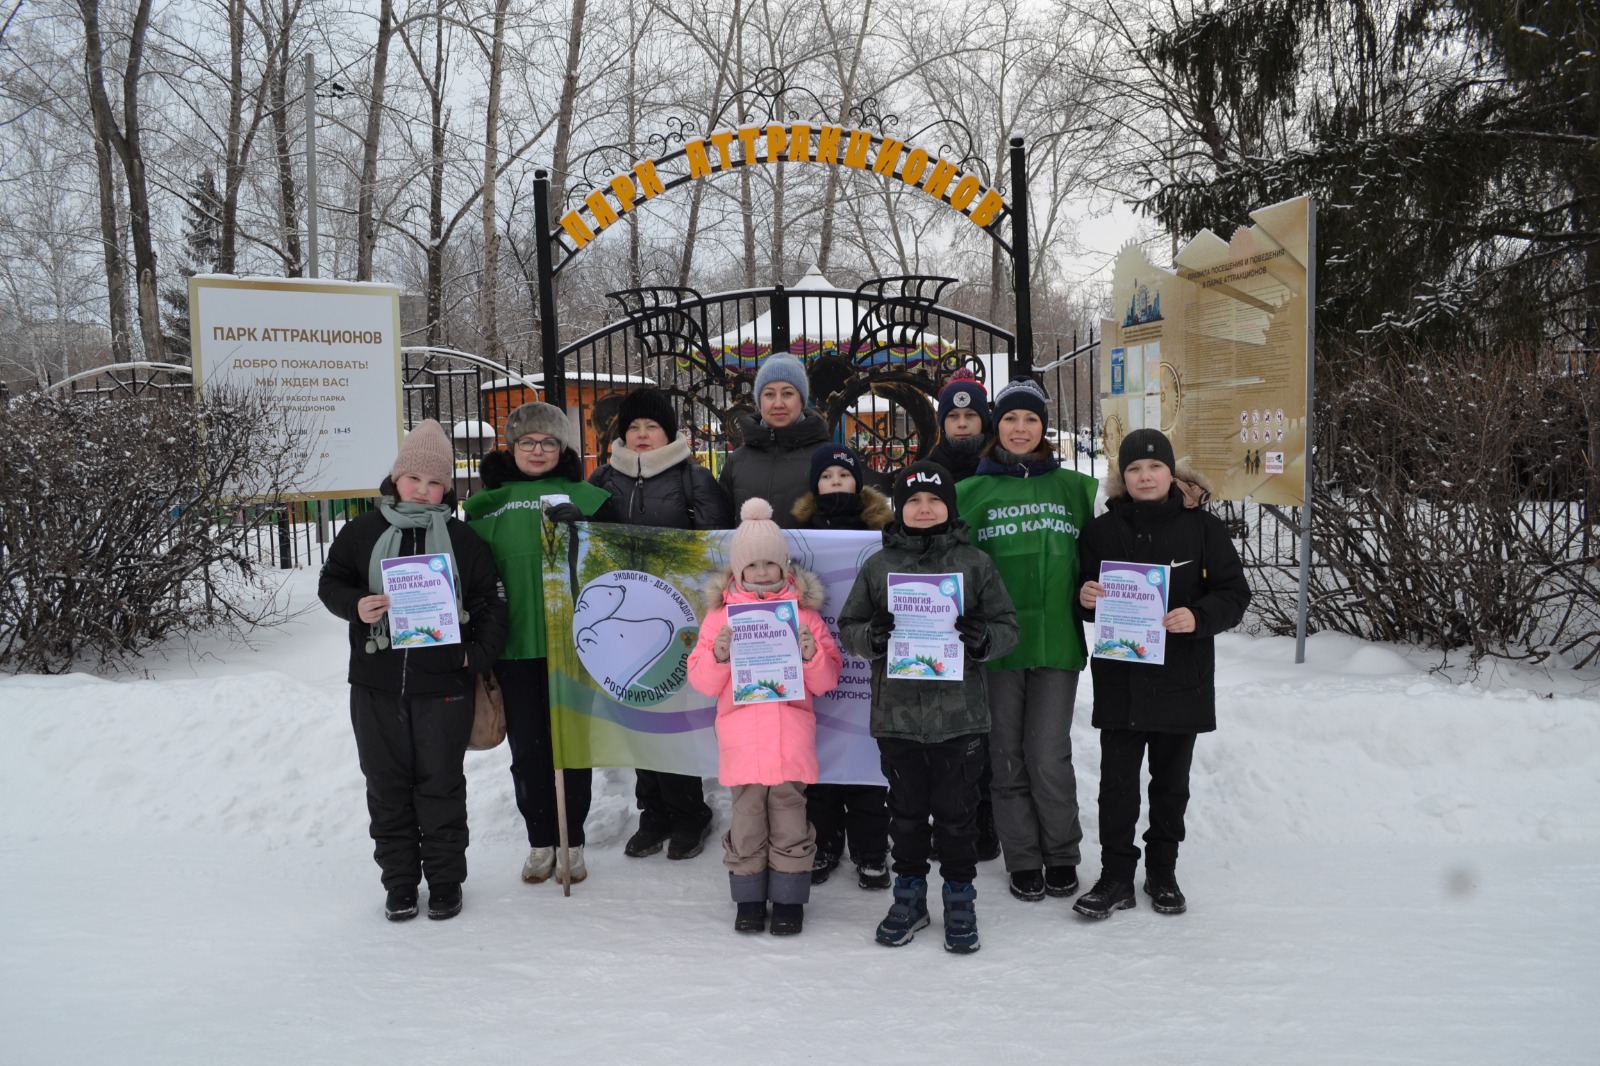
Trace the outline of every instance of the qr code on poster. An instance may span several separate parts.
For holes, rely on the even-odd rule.
[[[735,671],[735,683],[740,685],[749,684],[752,679],[752,670],[747,669],[740,669]]]
[[[943,646],[943,657],[947,659],[954,659],[959,657],[962,652],[962,648],[959,642],[947,643]]]
[[[1156,644],[1161,642],[1164,636],[1164,630],[1160,629],[1146,629],[1145,644]]]
[[[456,623],[452,613],[446,612],[439,615],[439,626],[444,627],[452,626]]]
[[[896,658],[906,657],[910,652],[909,643],[905,641],[892,641],[892,655]]]
[[[786,666],[783,670],[783,680],[787,681],[792,680],[797,680],[799,676],[799,670],[792,666]]]
[[[394,623],[396,627],[402,630],[410,628],[409,617],[396,615],[394,618]]]
[[[1102,641],[1110,640],[1114,640],[1116,636],[1115,626],[1110,625],[1102,625],[1098,627],[1098,639]]]

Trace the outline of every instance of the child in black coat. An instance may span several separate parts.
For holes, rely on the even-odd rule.
[[[807,815],[816,832],[816,849],[811,876],[812,884],[823,884],[838,866],[848,843],[860,888],[881,890],[890,888],[887,788],[873,785],[815,784],[806,789]],[[797,500],[791,511],[799,529],[879,531],[893,518],[891,500],[881,492],[864,484],[864,465],[857,451],[843,444],[827,443],[813,452],[810,477],[811,491]]]
[[[1076,901],[1074,911],[1093,919],[1137,905],[1132,882],[1140,852],[1133,840],[1140,815],[1140,765],[1148,749],[1150,824],[1144,836],[1145,890],[1158,913],[1183,914],[1187,904],[1174,875],[1189,794],[1189,774],[1197,733],[1215,730],[1214,636],[1238,624],[1251,597],[1242,564],[1222,522],[1203,508],[1210,489],[1202,477],[1177,468],[1171,443],[1156,429],[1140,429],[1125,436],[1119,450],[1119,471],[1108,482],[1108,512],[1091,520],[1080,540],[1082,582],[1078,600],[1090,621],[1105,589],[1098,579],[1103,561],[1169,564],[1168,611],[1161,622],[1167,634],[1164,662],[1158,665],[1094,658],[1089,662],[1094,683],[1093,725],[1101,731],[1101,775],[1098,816],[1103,868],[1095,886]]]
[[[497,567],[488,546],[454,515],[454,464],[451,445],[439,423],[431,419],[419,423],[407,436],[382,487],[383,505],[348,522],[335,537],[320,575],[317,595],[330,612],[349,622],[351,717],[366,790],[374,852],[387,893],[386,916],[393,922],[416,916],[419,881],[425,876],[429,885],[429,918],[449,919],[461,910],[468,838],[464,759],[474,719],[474,675],[487,674],[504,647],[508,628],[507,609]],[[426,554],[451,556],[461,643],[398,647],[386,621],[390,602],[378,572],[383,559]]]

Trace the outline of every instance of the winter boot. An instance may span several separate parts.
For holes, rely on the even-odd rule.
[[[447,920],[459,914],[463,905],[462,887],[459,883],[450,884],[430,885],[428,916],[430,920]]]
[[[668,837],[667,832],[647,828],[642,825],[629,839],[624,846],[624,854],[629,857],[647,857],[661,851]]]
[[[1148,871],[1143,887],[1144,892],[1151,897],[1152,909],[1158,913],[1176,915],[1186,912],[1186,900],[1175,879],[1175,875],[1170,872],[1159,873]]]
[[[836,854],[818,850],[815,854],[811,874],[811,884],[818,885],[825,883],[833,871],[839,865],[840,857]]]
[[[888,946],[899,946],[911,942],[916,932],[928,926],[930,921],[926,900],[927,884],[925,877],[896,876],[893,887],[894,901],[887,915],[878,925],[875,936],[878,943]]]
[[[396,922],[406,921],[418,915],[418,892],[415,886],[391,889],[386,893],[385,916],[389,921]]]
[[[1079,897],[1072,907],[1075,912],[1093,919],[1104,919],[1116,910],[1136,907],[1136,900],[1132,884],[1126,881],[1113,880],[1102,874],[1090,891]]]
[[[772,907],[770,930],[771,934],[776,936],[795,935],[802,931],[804,905],[797,903],[774,903]]]
[[[1046,867],[1044,871],[1044,886],[1046,894],[1053,897],[1068,897],[1077,892],[1080,887],[1075,865],[1055,865]]]
[[[944,906],[945,940],[944,946],[946,951],[963,954],[976,952],[980,948],[974,904],[976,893],[973,882],[954,882],[946,880],[942,892]]]
[[[992,804],[988,802],[981,802],[978,808],[977,817],[978,834],[977,843],[977,861],[992,861],[1001,855],[1001,846],[994,818]]]
[[[870,890],[879,890],[888,889],[891,885],[891,878],[885,857],[881,856],[870,856],[859,861],[856,867],[859,888]]]
[[[711,831],[711,826],[709,822],[697,828],[674,830],[670,836],[667,853],[667,859],[677,861],[693,858],[702,852],[707,838]]]
[[[532,884],[542,883],[550,878],[554,872],[556,848],[552,847],[533,847],[530,851],[522,869],[521,877],[524,882]]]
[[[587,870],[584,855],[584,849],[583,845],[568,847],[568,862],[567,867],[568,873],[567,884],[576,884],[585,880],[587,876]]]
[[[734,931],[744,933],[761,932],[766,928],[767,916],[766,902],[762,901],[738,903],[734,925]]]
[[[1044,900],[1046,893],[1046,883],[1039,869],[1014,871],[1010,873],[1010,892],[1017,899],[1030,902]]]

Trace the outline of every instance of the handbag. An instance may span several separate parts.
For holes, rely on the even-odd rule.
[[[506,725],[502,690],[493,673],[475,676],[474,717],[468,746],[469,750],[480,751],[494,749],[505,739]]]

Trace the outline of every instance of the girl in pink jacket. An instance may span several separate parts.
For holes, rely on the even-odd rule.
[[[699,639],[688,660],[689,682],[701,694],[718,696],[717,729],[720,782],[732,791],[732,822],[723,839],[732,895],[737,906],[736,931],[757,933],[767,926],[767,900],[772,900],[771,932],[776,935],[799,934],[809,893],[816,837],[805,813],[805,785],[818,781],[812,697],[835,688],[841,670],[841,656],[818,610],[824,602],[824,586],[816,576],[791,564],[787,544],[767,502],[755,497],[743,504],[740,524],[729,541],[729,573],[712,583]],[[731,663],[733,633],[728,618],[728,606],[772,600],[794,600],[798,616],[798,641],[803,667],[791,699],[735,705],[735,681],[743,688],[755,679],[735,679]],[[778,694],[788,695],[782,679],[771,679]]]

